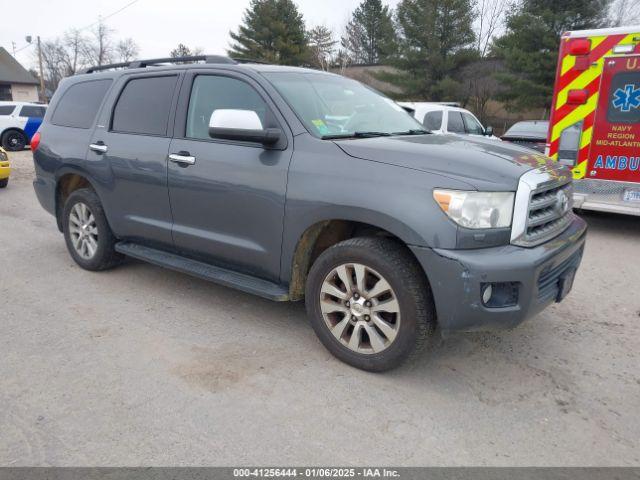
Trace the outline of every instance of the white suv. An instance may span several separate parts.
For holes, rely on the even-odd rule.
[[[33,103],[21,102],[0,102],[0,146],[9,151],[17,151],[21,150],[30,143],[31,139],[40,126],[47,109],[47,105]]]
[[[492,127],[484,127],[474,115],[466,109],[458,107],[457,104],[429,102],[399,102],[397,103],[415,117],[418,121],[422,123],[426,130],[436,134],[458,134],[489,138],[493,140],[500,140],[498,137],[494,136]]]

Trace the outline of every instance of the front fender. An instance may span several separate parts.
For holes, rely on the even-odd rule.
[[[468,184],[434,174],[388,164],[351,157],[331,142],[319,140],[308,135],[296,136],[295,149],[289,172],[286,203],[281,268],[281,280],[287,284],[291,277],[293,259],[298,243],[307,229],[320,222],[335,220],[353,221],[373,226],[387,231],[402,240],[405,244],[435,248],[455,248],[457,228],[439,208],[433,198],[433,188],[469,189]]]

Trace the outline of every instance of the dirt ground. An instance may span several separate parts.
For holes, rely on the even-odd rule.
[[[452,337],[413,364],[386,374],[364,373],[338,362],[321,345],[307,322],[302,304],[278,304],[133,260],[110,272],[92,273],[79,269],[68,255],[53,218],[39,206],[32,187],[33,166],[30,151],[10,154],[14,170],[8,189],[0,191],[0,465],[106,466],[111,465],[460,465],[640,465],[640,219],[603,214],[586,214],[590,229],[584,260],[570,297],[512,331]]]

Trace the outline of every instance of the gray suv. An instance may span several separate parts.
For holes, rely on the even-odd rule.
[[[322,343],[338,358],[359,368],[380,372],[396,366],[440,334],[514,326],[567,296],[583,254],[586,224],[571,212],[571,172],[530,150],[489,140],[431,135],[395,102],[355,81],[315,70],[240,62],[224,57],[203,57],[149,60],[94,68],[64,80],[56,92],[35,141],[36,192],[41,205],[55,217],[71,255],[82,269],[103,270],[116,265],[127,255],[277,301],[305,300],[311,323]]]

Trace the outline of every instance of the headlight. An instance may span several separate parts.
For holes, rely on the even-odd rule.
[[[6,153],[2,151],[0,151],[0,161],[8,161],[8,157]]]
[[[444,190],[434,190],[434,198],[443,211],[460,226],[473,229],[502,228],[511,226],[514,201],[514,192],[487,192]]]

